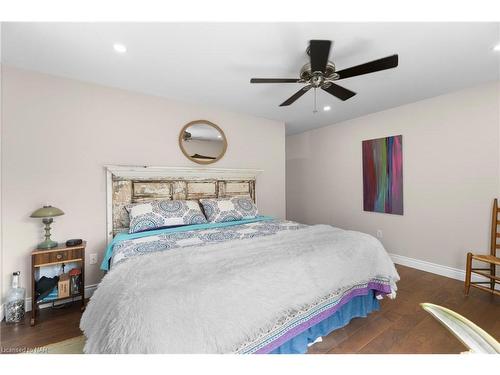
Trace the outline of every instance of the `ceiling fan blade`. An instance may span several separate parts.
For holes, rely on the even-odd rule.
[[[299,82],[299,79],[278,78],[277,78],[252,78],[250,81],[250,83],[295,83]]]
[[[311,85],[307,85],[302,88],[280,105],[281,106],[286,106],[290,105],[303,95],[312,87]]]
[[[338,79],[342,79],[360,75],[366,74],[388,69],[394,68],[398,66],[398,55],[396,54],[390,56],[359,65],[349,68],[335,72],[339,75]]]
[[[311,66],[311,71],[312,73],[316,72],[320,72],[324,73],[325,72],[331,46],[331,41],[327,40],[311,40],[310,43],[309,50]]]
[[[338,98],[343,101],[344,101],[356,95],[356,93],[341,86],[331,83],[329,87],[325,88],[321,88],[325,91]]]

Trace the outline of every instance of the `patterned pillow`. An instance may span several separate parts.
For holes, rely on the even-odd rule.
[[[235,198],[211,199],[200,199],[200,203],[202,204],[205,214],[209,222],[223,222],[254,218],[258,215],[258,210],[252,199],[248,197],[233,197]]]
[[[156,229],[164,227],[206,223],[207,221],[197,201],[181,200],[157,200],[134,205],[128,208],[130,221],[129,229],[129,233],[134,233],[152,229]]]

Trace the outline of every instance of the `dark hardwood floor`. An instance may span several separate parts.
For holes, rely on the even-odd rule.
[[[500,298],[472,288],[468,297],[463,296],[463,282],[401,266],[397,266],[401,279],[398,285],[398,297],[394,300],[383,299],[380,311],[372,313],[366,318],[355,319],[347,326],[323,338],[323,342],[316,344],[309,349],[310,353],[459,353],[466,349],[463,345],[433,318],[420,307],[419,303],[430,302],[442,305],[458,312],[477,324],[500,341]],[[78,303],[66,309],[58,310],[41,310],[40,319],[35,327],[30,327],[28,313],[24,324],[11,326],[2,321],[0,329],[0,352],[6,352],[5,348],[34,348],[60,341],[80,335],[79,322],[81,314]]]
[[[65,340],[81,335],[82,333],[79,328],[80,317],[82,313],[80,309],[81,305],[78,301],[67,307],[59,309],[50,309],[52,308],[41,309],[37,318],[37,324],[31,328],[30,323],[31,313],[27,313],[23,323],[11,325],[6,325],[5,320],[1,322],[0,331],[0,353],[15,353],[42,347],[45,345]]]
[[[370,354],[407,353],[429,354],[436,353],[459,353],[467,349],[438,322],[420,307],[420,303],[429,302],[441,305],[451,309],[461,314],[481,327],[498,340],[500,339],[500,298],[478,290],[472,290],[467,298],[463,293],[463,282],[429,273],[398,265],[397,267],[401,280],[398,284],[398,294],[395,300],[383,299],[380,311],[372,313],[366,318],[353,319],[349,325],[323,338],[323,342],[316,344],[310,348],[309,353],[361,353]]]

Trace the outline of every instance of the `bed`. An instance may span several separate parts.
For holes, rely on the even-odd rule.
[[[386,251],[378,240],[367,234],[321,225],[310,226],[266,216],[227,222],[197,224],[130,234],[126,233],[128,223],[125,208],[129,203],[158,199],[197,199],[209,197],[248,196],[255,200],[255,184],[258,171],[242,170],[108,167],[108,228],[109,242],[102,265],[107,272],[88,304],[80,325],[86,337],[85,353],[305,353],[310,345],[318,339],[347,324],[355,317],[364,317],[380,308],[379,299],[385,296],[394,298],[399,277]]]

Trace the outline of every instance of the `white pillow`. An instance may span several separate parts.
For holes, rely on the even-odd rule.
[[[156,200],[133,205],[128,207],[130,222],[129,229],[129,233],[133,233],[166,227],[206,223],[207,221],[201,210],[198,202],[190,200]]]
[[[200,203],[202,204],[206,217],[209,222],[219,222],[236,221],[238,220],[255,218],[258,214],[257,208],[253,201],[250,197],[234,197],[232,198],[206,199],[200,199]]]

